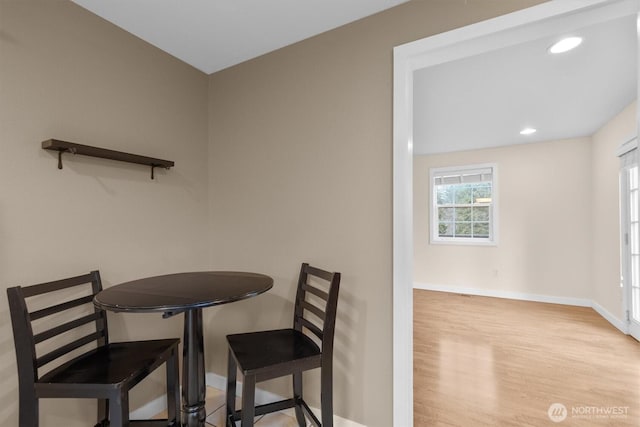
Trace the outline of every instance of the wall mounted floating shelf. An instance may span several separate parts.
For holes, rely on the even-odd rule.
[[[66,152],[94,157],[145,165],[151,166],[151,179],[154,179],[154,168],[161,167],[168,169],[174,166],[175,162],[144,156],[106,149],[53,139],[42,141],[42,148],[47,150],[58,151],[58,169],[62,169],[62,154]]]

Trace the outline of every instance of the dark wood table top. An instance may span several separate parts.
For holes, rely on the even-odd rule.
[[[94,299],[94,303],[97,307],[111,311],[130,312],[176,312],[207,307],[236,301],[255,296],[267,291],[273,286],[273,279],[267,275],[245,272],[215,271],[206,272],[192,272],[164,275],[140,279],[123,283],[103,290]]]

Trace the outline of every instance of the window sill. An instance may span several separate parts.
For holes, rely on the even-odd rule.
[[[435,245],[444,245],[467,246],[488,246],[492,247],[498,246],[497,240],[484,240],[480,241],[472,239],[466,240],[453,239],[449,240],[430,239],[430,244]]]

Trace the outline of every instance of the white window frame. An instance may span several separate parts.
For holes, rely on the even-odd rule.
[[[498,171],[497,164],[493,163],[484,163],[469,165],[448,167],[430,168],[430,181],[429,186],[430,196],[429,200],[430,206],[429,231],[431,244],[463,245],[482,246],[497,246],[498,242]],[[469,171],[489,168],[492,170],[492,200],[490,206],[490,232],[488,238],[440,237],[438,231],[439,225],[437,209],[437,195],[435,189],[435,178],[444,174],[463,174]]]

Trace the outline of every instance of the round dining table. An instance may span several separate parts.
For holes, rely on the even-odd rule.
[[[245,272],[219,271],[205,271],[170,274],[134,280],[107,288],[96,295],[94,299],[94,306],[110,311],[138,313],[161,312],[165,318],[184,312],[183,360],[182,379],[182,411],[181,422],[184,427],[201,427],[205,425],[206,413],[204,405],[206,392],[204,358],[204,345],[202,309],[208,307],[237,301],[256,296],[269,290],[273,285],[273,278],[262,274]]]

